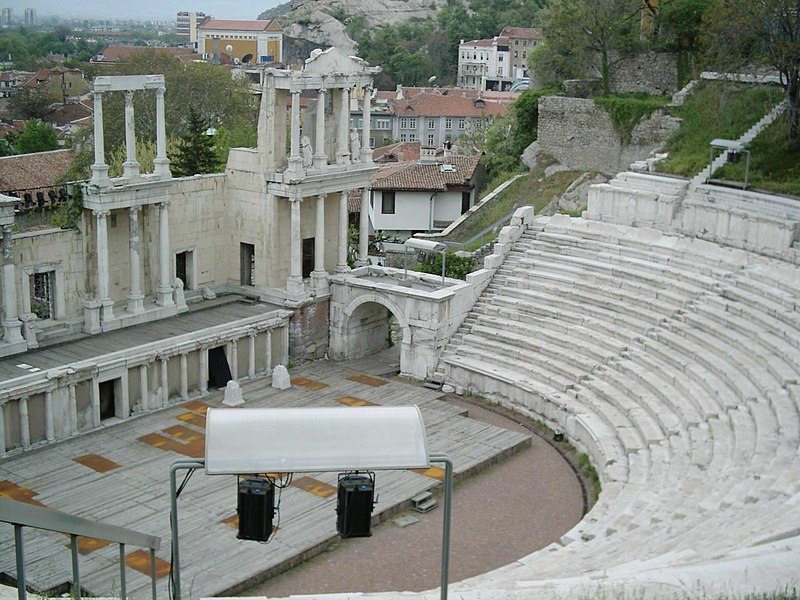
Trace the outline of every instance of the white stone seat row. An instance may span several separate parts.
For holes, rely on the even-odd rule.
[[[517,243],[442,356],[444,379],[490,396],[561,429],[594,460],[605,489],[592,511],[556,544],[479,579],[482,590],[542,589],[577,581],[613,581],[615,574],[632,578],[644,568],[680,573],[685,569],[718,564],[727,557],[767,552],[772,540],[798,537],[800,522],[800,320],[793,294],[800,293],[800,268],[714,244],[619,226],[557,217],[536,222]]]

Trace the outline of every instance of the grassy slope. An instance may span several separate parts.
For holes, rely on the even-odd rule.
[[[715,138],[737,139],[785,97],[783,91],[779,87],[751,86],[721,82],[706,82],[698,87],[683,106],[676,109],[674,114],[683,119],[683,126],[668,140],[665,150],[670,157],[658,165],[658,171],[692,177],[707,166],[709,158],[709,142]],[[750,181],[753,186],[780,193],[800,194],[800,179],[798,171],[800,160],[800,151],[789,152],[785,149],[786,119],[781,119],[759,135],[751,146],[752,156]],[[739,165],[718,171],[714,176],[734,181],[744,181],[744,160]]]

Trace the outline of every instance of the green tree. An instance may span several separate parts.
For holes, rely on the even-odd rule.
[[[594,71],[601,77],[604,94],[608,93],[610,72],[617,57],[630,53],[637,45],[639,38],[639,19],[643,5],[640,0],[552,0],[540,15],[548,40],[533,53],[532,64],[533,71],[549,84],[559,83],[565,79],[581,77],[588,71]]]
[[[787,146],[792,149],[800,147],[800,0],[720,0],[719,5],[715,11],[706,13],[705,27],[707,50],[706,57],[711,65],[728,72],[759,66],[773,69],[779,73],[788,104],[787,117]]]
[[[60,100],[59,96],[43,87],[19,87],[11,97],[8,103],[8,110],[13,117],[24,120],[33,119],[41,119],[47,116],[50,112],[50,106]]]
[[[190,106],[186,119],[186,123],[183,133],[180,134],[175,153],[172,159],[171,168],[173,175],[178,177],[199,174],[203,174],[216,172],[218,168],[217,156],[215,151],[213,136],[207,135],[208,123],[194,107]]]
[[[15,149],[18,154],[24,154],[40,152],[58,149],[58,143],[55,129],[49,124],[34,119],[27,122],[25,129],[18,136],[15,143]]]

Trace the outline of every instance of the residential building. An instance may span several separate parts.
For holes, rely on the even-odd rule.
[[[223,53],[242,63],[281,63],[283,59],[283,31],[277,20],[234,20],[210,19],[198,26],[198,52],[208,57],[213,57],[218,60]]]
[[[58,96],[63,103],[70,97],[78,97],[88,92],[91,87],[90,82],[85,79],[83,72],[79,69],[72,69],[60,66],[60,67],[42,69],[31,76],[21,85],[24,87],[41,89]]]
[[[461,40],[459,51],[457,82],[458,87],[468,89],[505,91],[509,90],[514,81],[509,50],[509,38],[496,35],[494,38],[488,39],[467,41]]]
[[[70,148],[50,151],[10,156],[0,158],[0,195],[11,197],[17,199],[14,209],[16,214],[20,216],[32,211],[45,209],[53,206],[67,198],[63,183],[59,183],[71,165],[74,155]]]
[[[507,92],[484,92],[455,88],[407,88],[400,86],[393,92],[379,91],[373,94],[370,133],[372,147],[378,147],[394,142],[419,142],[424,146],[441,148],[448,144],[456,144],[461,136],[472,133],[488,124],[495,116],[504,115],[518,94]],[[351,116],[352,127],[361,127],[362,119],[359,111],[355,111]]]
[[[407,238],[417,232],[438,231],[444,229],[474,205],[477,189],[481,182],[483,171],[479,164],[481,155],[469,156],[445,156],[435,157],[435,151],[423,148],[423,159],[415,162],[384,163],[372,179],[372,195],[369,215],[372,228],[400,238]]]
[[[211,17],[202,12],[184,11],[179,11],[176,16],[176,31],[178,35],[184,35],[188,36],[190,44],[195,48],[198,40],[197,27]]]
[[[13,12],[12,8],[8,7],[4,7],[1,14],[0,19],[0,24],[4,26],[8,26],[12,25],[13,21]]]
[[[515,80],[519,80],[529,78],[528,60],[532,52],[544,38],[541,30],[534,28],[515,27],[507,26],[501,31],[500,36],[508,39],[508,43],[511,65],[511,75]]]
[[[32,26],[36,25],[36,12],[34,8],[26,8],[24,12],[24,24],[27,26]]]
[[[11,70],[0,72],[0,98],[8,97],[12,96],[16,88],[21,85],[31,77],[35,73],[24,71]]]

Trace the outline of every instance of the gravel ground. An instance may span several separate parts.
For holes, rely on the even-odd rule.
[[[583,506],[580,485],[574,473],[558,452],[534,434],[531,447],[456,485],[453,500],[450,566],[450,582],[456,582],[505,565],[553,542],[580,520]],[[400,528],[392,519],[373,529],[373,537],[346,539],[330,550],[285,573],[272,578],[241,594],[249,596],[285,597],[290,595],[340,592],[422,591],[439,587],[442,537],[442,504],[428,514],[404,513],[418,518],[419,522]],[[511,420],[470,404],[454,401],[468,408],[471,417],[510,429],[525,430]],[[375,487],[380,494],[380,473]]]

